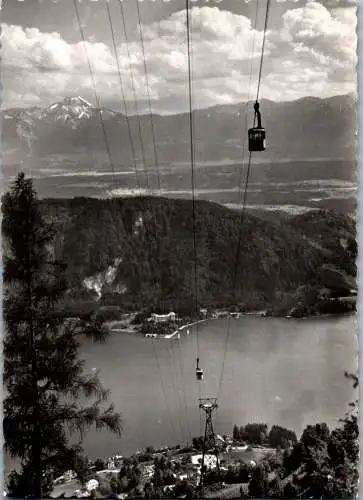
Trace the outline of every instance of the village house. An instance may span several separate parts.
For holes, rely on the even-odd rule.
[[[205,467],[208,469],[213,469],[217,467],[217,459],[215,455],[212,455],[206,454],[204,458],[205,460]],[[191,461],[194,466],[198,466],[199,469],[201,467],[202,459],[202,454],[198,454],[196,455],[191,456]]]
[[[142,474],[144,481],[151,480],[153,476],[155,469],[155,465],[153,464],[149,464],[151,465],[145,465],[143,468]]]
[[[164,323],[169,321],[174,322],[175,322],[176,318],[176,314],[174,312],[170,312],[167,314],[161,315],[153,313],[149,319],[148,320],[149,322],[158,323]]]

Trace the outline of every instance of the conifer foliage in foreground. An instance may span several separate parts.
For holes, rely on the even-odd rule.
[[[3,216],[2,225],[3,245],[4,319],[6,332],[4,337],[4,381],[6,389],[3,425],[6,451],[21,460],[21,470],[12,473],[7,489],[10,496],[41,498],[50,492],[54,475],[67,469],[78,469],[82,459],[82,438],[85,431],[94,425],[98,428],[106,427],[117,434],[121,433],[121,419],[112,406],[105,405],[109,393],[103,389],[97,375],[87,376],[83,370],[83,361],[78,357],[81,335],[90,335],[96,340],[103,341],[106,334],[99,325],[83,322],[73,326],[59,317],[55,307],[66,291],[65,266],[53,258],[53,242],[55,231],[51,224],[46,222],[41,215],[32,182],[20,174],[3,198],[2,207]]]

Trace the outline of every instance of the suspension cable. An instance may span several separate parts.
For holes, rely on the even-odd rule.
[[[121,97],[124,105],[126,124],[127,122],[128,133],[129,139],[132,158],[135,173],[136,183],[140,190],[140,184],[138,176],[136,157],[135,148],[132,135],[130,122],[130,118],[128,114],[125,93],[121,72],[118,56],[118,53],[115,38],[115,34],[108,0],[105,0],[106,9],[110,26],[113,48],[116,61],[118,75],[120,87]]]
[[[128,58],[129,71],[131,79],[131,83],[133,95],[136,114],[138,126],[138,130],[140,143],[141,153],[143,163],[143,167],[146,184],[147,190],[149,187],[149,183],[147,170],[146,165],[146,160],[144,144],[142,134],[141,122],[138,104],[137,104],[135,83],[135,79],[134,74],[132,69],[131,58],[128,39],[127,34],[126,25],[123,6],[123,0],[118,0],[120,10],[121,18],[125,39]]]
[[[164,339],[166,343],[166,350],[168,355],[167,357],[170,363],[170,367],[168,379],[170,383],[174,396],[175,400],[175,404],[176,414],[178,417],[181,433],[182,438],[182,442],[186,442],[187,438],[186,437],[188,433],[188,427],[186,418],[182,414],[182,410],[186,411],[185,410],[183,398],[182,383],[181,385],[180,374],[178,371],[178,363],[173,348],[173,342],[175,342],[174,337],[169,339]]]
[[[188,422],[188,415],[187,402],[185,386],[184,379],[183,360],[182,357],[181,340],[178,336],[177,341],[177,353],[178,357],[180,374],[182,390],[182,395],[184,407],[185,415],[186,422]],[[191,441],[192,437],[191,430],[189,425],[187,425],[187,435]]]
[[[109,160],[114,177],[114,165],[111,154],[110,146],[102,114],[99,97],[97,94],[95,81],[87,49],[83,30],[77,5],[77,0],[74,0],[74,4],[76,16],[82,40],[87,61],[98,111],[99,113],[105,144]],[[132,137],[131,129],[122,79],[117,50],[114,31],[110,9],[106,0],[106,8],[111,31],[112,40],[116,61],[122,98],[124,104],[125,112],[129,135],[130,145],[134,161],[135,174],[138,187],[140,187],[137,170],[135,149]],[[173,434],[175,434],[176,429],[173,420],[171,411],[168,402],[160,366],[154,343],[152,340],[152,348],[154,357],[160,378],[162,394],[164,399],[167,412],[168,413]],[[140,116],[138,110],[134,80],[131,64],[130,53],[127,45],[130,73],[131,73],[135,107],[139,125],[139,130],[145,174],[147,181],[147,188],[149,188],[146,170],[146,163],[141,131]],[[120,6],[125,36],[127,38],[125,22],[121,1]],[[153,133],[154,151],[156,159],[154,163],[158,166],[155,139]],[[179,420],[179,427],[183,437],[183,426]],[[158,187],[160,191],[160,185],[159,170],[157,170],[158,174]],[[177,393],[175,386],[174,387],[174,392]],[[149,100],[150,109],[151,111],[151,104]]]
[[[189,108],[189,120],[190,142],[191,166],[192,202],[193,222],[193,240],[194,262],[194,298],[195,302],[196,326],[197,357],[199,359],[199,336],[198,319],[199,315],[198,306],[198,270],[197,249],[196,226],[196,213],[195,190],[195,169],[194,146],[193,114],[192,101],[192,85],[191,62],[191,48],[189,0],[186,0],[186,19],[187,41],[188,69]]]
[[[259,97],[260,87],[262,72],[264,55],[265,45],[266,36],[268,21],[270,5],[270,0],[267,0],[266,12],[265,19],[264,29],[262,47],[261,52],[261,56],[259,73],[257,90],[256,97],[256,101],[257,103]]]
[[[237,284],[238,270],[240,267],[240,258],[243,223],[245,218],[245,210],[247,198],[248,188],[252,159],[252,152],[249,152],[249,156],[244,190],[242,208],[240,216],[239,229],[239,233],[237,245],[236,259],[236,263],[233,276],[233,296],[235,296]],[[270,0],[267,0],[263,40],[259,73],[256,97],[256,102],[257,102],[259,94],[262,72],[263,55],[264,55],[265,38],[267,29]],[[217,398],[219,398],[223,380],[225,365],[227,351],[230,334],[230,318],[228,318],[227,331],[227,336],[224,349],[222,367],[217,394]],[[256,117],[256,111],[255,113],[254,120]]]
[[[159,374],[160,382],[160,386],[163,398],[164,398],[165,406],[166,410],[168,414],[172,431],[176,436],[177,434],[177,428],[175,424],[174,423],[172,416],[172,412],[169,406],[168,401],[166,390],[159,360],[155,346],[153,337],[152,339],[151,337],[151,342],[153,355],[157,368]],[[181,436],[182,434],[181,427],[181,423],[179,422],[178,421],[180,430]]]
[[[150,95],[149,89],[148,72],[146,63],[144,42],[142,30],[140,10],[137,1],[136,3],[139,27],[140,39],[144,64],[145,79],[148,98],[152,137],[154,149],[155,164],[157,171],[158,186],[159,194],[161,194],[161,188],[159,166],[156,143]],[[175,434],[175,430],[174,423],[168,403],[166,387],[165,388],[156,349],[153,339],[152,341],[152,350],[160,378],[162,390],[165,402],[173,428]],[[137,108],[136,96],[134,80],[134,76],[132,71],[130,54],[127,46],[130,73],[132,78],[132,83],[134,95],[135,105],[138,114],[138,118],[140,138],[141,145],[143,145],[142,140],[142,136],[140,122],[140,117]],[[123,25],[126,40],[127,42],[127,36],[122,3],[120,1],[120,7]],[[170,376],[173,387],[173,391],[178,400],[179,395],[175,383],[174,376]],[[178,421],[182,439],[183,441],[184,437],[183,427],[180,416]],[[144,149],[142,151],[145,168],[146,170],[146,161]],[[168,353],[172,352],[171,346],[167,345]],[[155,228],[156,230],[156,214],[154,214]],[[150,202],[150,212],[152,212],[151,201]],[[147,190],[151,191],[149,184]]]
[[[157,178],[157,187],[160,197],[161,195],[161,188],[160,175],[159,164],[156,141],[153,116],[151,104],[150,88],[149,83],[148,72],[145,54],[145,48],[141,18],[141,15],[139,5],[139,0],[135,0],[136,5],[136,9],[138,20],[139,31],[141,47],[142,51],[144,72],[145,78],[146,88],[148,100],[148,105],[152,137],[154,157],[154,164],[156,168]],[[155,227],[155,236],[157,239],[159,235],[157,234],[156,213],[154,217]],[[158,242],[158,256],[160,260],[160,245]],[[150,211],[151,209],[151,203],[150,205]]]
[[[115,169],[114,164],[112,159],[110,146],[107,134],[105,125],[102,114],[99,97],[96,90],[96,85],[95,80],[92,69],[89,56],[87,49],[85,37],[81,22],[78,8],[77,4],[77,0],[73,0],[74,8],[77,22],[82,40],[91,80],[93,90],[100,121],[107,154],[109,159],[109,163],[111,167],[113,176],[113,180],[116,188]]]
[[[252,56],[250,66],[250,70],[248,92],[247,102],[246,102],[244,111],[245,115],[245,131],[247,130],[248,124],[248,113],[247,111],[249,103],[250,97],[250,91],[252,79],[253,67],[253,59],[255,52],[255,34],[254,32],[252,43]],[[241,204],[242,194],[242,181],[243,165],[246,147],[243,143],[242,150],[242,156],[240,172],[238,184],[239,188],[238,193],[238,203],[240,206],[240,225],[239,225],[241,231],[243,209],[243,204]],[[230,317],[227,317],[227,328],[226,339],[224,347],[221,372],[219,385],[221,386],[222,382],[229,338],[230,332]],[[254,25],[256,30],[258,18],[259,4],[259,0],[257,0],[256,5],[255,20]],[[236,258],[236,267],[238,267],[239,251],[240,246],[238,243],[237,247]],[[249,171],[247,170],[246,180],[247,182],[247,174],[249,177]],[[236,278],[236,272],[232,275]],[[241,232],[240,230],[239,235],[241,237]],[[245,187],[246,189],[246,181],[245,183]],[[218,393],[218,395],[220,391],[220,387]]]
[[[130,143],[130,145],[133,157],[137,185],[140,189],[140,184],[138,180],[138,176],[135,149],[133,141],[130,123],[128,114],[124,89],[118,57],[112,18],[108,3],[106,0],[106,6],[111,33],[113,46],[117,65],[121,94],[125,109],[125,115],[127,123]],[[153,340],[151,340],[152,351],[155,363],[159,374],[161,390],[165,405],[165,408],[168,415],[172,432],[176,436],[176,428],[173,419],[171,410],[168,403],[166,389],[161,371],[160,363],[158,357]],[[133,82],[134,98],[135,108],[136,108],[138,120],[140,120],[137,108],[136,95],[134,84]],[[127,36],[122,7],[120,4],[125,36],[125,39]],[[133,80],[133,77],[130,60],[130,54],[128,50],[129,63],[129,67],[132,79]],[[139,128],[141,147],[143,147],[140,123],[139,121]],[[179,422],[180,431],[182,432],[182,424]],[[142,148],[143,159],[145,157],[144,153]],[[144,160],[144,166],[146,169],[146,163]]]
[[[147,94],[148,96],[148,104],[150,120],[152,137],[153,146],[155,162],[155,165],[157,173],[157,178],[159,194],[161,189],[160,178],[159,166],[157,150],[155,134],[153,117],[151,105],[150,89],[149,84],[148,73],[145,55],[145,51],[143,33],[141,21],[141,17],[139,5],[139,0],[135,0],[137,10],[137,14],[138,18],[140,39],[142,51],[145,77]]]

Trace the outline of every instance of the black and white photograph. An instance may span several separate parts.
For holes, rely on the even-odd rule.
[[[3,497],[20,499],[67,498],[116,499],[356,499],[359,485],[359,407],[357,283],[358,159],[357,0],[1,0],[0,64],[2,196],[1,200],[3,376]]]

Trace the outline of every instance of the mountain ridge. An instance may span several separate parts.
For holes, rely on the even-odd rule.
[[[290,219],[264,220],[246,211],[242,232],[240,232],[240,214],[215,203],[199,200],[195,204],[196,217],[198,284],[199,307],[239,307],[245,310],[262,310],[267,308],[285,314],[298,304],[306,314],[315,313],[317,304],[337,295],[348,294],[355,288],[356,270],[355,260],[357,251],[354,221],[348,217],[331,210],[322,211],[306,216],[297,216]],[[69,303],[75,305],[82,297],[102,305],[117,305],[125,310],[157,309],[193,312],[194,279],[193,220],[192,202],[188,200],[164,198],[142,197],[122,199],[118,198],[103,200],[91,198],[55,199],[41,200],[40,204],[45,215],[59,227],[55,251],[57,256],[67,262],[69,289]]]
[[[262,99],[260,103],[263,123],[267,134],[267,151],[255,157],[271,160],[290,158],[351,158],[356,146],[355,132],[356,124],[356,100],[353,95],[347,94],[325,99],[309,97],[287,102],[276,102]],[[44,108],[35,107],[23,109],[17,108],[1,110],[2,122],[3,150],[5,158],[18,159],[31,156],[41,158],[59,154],[66,156],[85,151],[107,155],[98,110],[79,96],[69,98]],[[246,143],[247,131],[253,120],[252,102],[229,105],[221,105],[193,111],[195,150],[196,160],[236,160],[240,158],[242,148]],[[103,120],[111,152],[126,162],[133,162],[133,148],[138,163],[143,163],[143,155],[148,163],[155,163],[155,153],[149,114],[127,116],[104,106],[102,110]],[[189,137],[189,113],[162,115],[153,113],[152,118],[159,163],[169,163],[173,161],[188,161],[190,156]],[[130,125],[135,148],[130,147],[128,125]],[[249,117],[246,129],[245,122],[246,108]],[[143,147],[140,142],[139,124],[141,128]]]
[[[276,101],[265,98],[259,100],[260,104],[267,103],[286,105],[292,103],[299,103],[311,101],[317,103],[323,101],[329,101],[339,99],[348,99],[357,103],[358,99],[354,93],[345,93],[329,97],[305,96],[297,99],[286,101]],[[49,108],[57,104],[70,104],[80,102],[87,106],[97,110],[98,108],[80,95],[74,96],[68,96],[59,101],[55,101],[47,106],[39,106],[35,105],[26,107],[11,107],[0,109],[0,114],[5,114],[11,111],[22,111],[38,109],[44,109]],[[247,104],[253,105],[254,100],[247,101],[242,101],[231,104],[213,104],[206,107],[194,109],[193,112],[200,112],[210,110],[217,108],[231,108],[240,106],[244,106]],[[164,114],[152,112],[152,115],[156,117],[184,115],[190,114],[186,111],[184,112],[178,112],[171,114]],[[113,106],[101,106],[100,109],[111,111],[117,114],[122,114],[125,116],[126,114],[111,108]],[[143,112],[138,114],[141,116],[149,116],[150,112]],[[130,116],[134,116],[138,113],[128,114]]]

